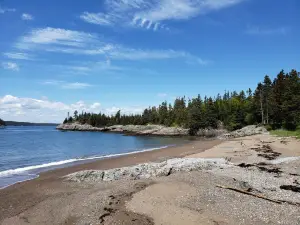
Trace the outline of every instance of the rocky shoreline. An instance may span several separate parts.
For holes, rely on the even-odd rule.
[[[126,134],[131,135],[142,135],[148,136],[146,135],[159,136],[189,136],[189,129],[182,128],[178,127],[167,127],[160,125],[117,125],[106,127],[101,128],[92,126],[87,124],[71,123],[73,124],[63,124],[59,125],[56,129],[64,131],[83,131],[106,132],[113,132]],[[197,136],[206,137],[215,137],[220,135],[226,133],[226,130],[222,129],[203,129],[198,131]]]
[[[88,124],[73,123],[69,124],[60,124],[56,129],[63,131],[82,131],[105,132],[112,132],[121,133],[129,135],[140,135],[149,136],[147,135],[156,136],[189,136],[189,129],[182,128],[178,127],[167,127],[160,125],[117,125],[106,127],[101,128],[92,126]],[[234,138],[239,137],[249,136],[259,134],[267,133],[267,130],[263,127],[258,126],[254,125],[251,125],[236,131],[230,132],[224,129],[201,129],[197,132],[196,136],[201,137],[218,137],[222,139]]]

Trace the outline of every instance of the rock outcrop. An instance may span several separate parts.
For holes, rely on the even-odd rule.
[[[87,124],[72,123],[70,124],[62,124],[57,127],[58,130],[63,130],[68,131],[66,130],[77,131],[88,131],[111,132],[115,132],[129,134],[138,135],[142,135],[165,136],[189,136],[188,129],[177,127],[167,127],[160,125],[117,125],[101,128],[91,126]],[[197,136],[206,137],[214,137],[224,133],[227,130],[207,129],[202,129],[198,131]]]
[[[250,125],[241,129],[228,133],[221,135],[221,137],[226,138],[235,138],[249,136],[260,134],[268,133],[268,131],[263,127],[254,125]]]
[[[145,179],[153,177],[157,177],[168,176],[173,173],[180,172],[185,172],[201,170],[209,170],[213,168],[222,168],[227,167],[232,165],[229,162],[222,158],[217,159],[191,158],[178,159],[172,159],[159,163],[148,163],[140,164],[135,166],[119,168],[107,170],[92,170],[82,171],[70,174],[64,177],[67,181],[82,182],[97,182],[118,180],[125,179],[137,180],[138,179]]]
[[[94,127],[88,124],[72,123],[68,123],[66,124],[61,124],[56,127],[56,129],[66,131],[104,131],[104,128],[102,128]]]

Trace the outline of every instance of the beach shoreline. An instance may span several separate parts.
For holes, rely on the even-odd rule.
[[[182,146],[168,148],[105,159],[83,164],[42,173],[39,178],[13,185],[0,191],[0,224],[7,225],[44,224],[48,225],[59,224],[69,225],[74,224],[82,225],[89,224],[123,224],[127,225],[182,224],[193,225],[202,224],[209,225],[220,224],[224,225],[253,224],[297,224],[299,217],[300,196],[297,192],[300,186],[299,179],[300,157],[299,140],[291,138],[283,138],[272,136],[268,134],[257,135],[224,140],[203,140],[191,142]],[[160,165],[163,170],[153,171],[154,165]],[[96,176],[105,170],[105,176]],[[140,176],[135,176],[136,171],[140,172]],[[212,162],[203,166],[207,162]]]
[[[32,180],[38,178],[45,173],[54,171],[55,170],[70,168],[75,168],[82,165],[86,164],[88,165],[83,167],[88,169],[89,165],[93,165],[99,163],[103,160],[122,157],[127,156],[135,155],[141,153],[157,151],[164,149],[171,149],[185,146],[194,142],[201,141],[212,141],[216,138],[208,138],[198,137],[194,138],[190,137],[171,137],[177,140],[172,144],[168,144],[168,145],[149,148],[121,153],[117,153],[105,155],[93,156],[82,158],[76,158],[66,159],[59,161],[47,162],[43,164],[35,165],[25,167],[6,170],[0,172],[0,176],[12,176],[11,180],[14,179],[13,176],[16,176],[15,181],[11,182],[13,183],[5,182],[8,184],[4,186],[0,186],[0,191],[13,185]],[[18,180],[18,176],[24,177]]]
[[[156,150],[140,152],[132,154],[123,155],[116,157],[102,159],[67,167],[54,169],[49,171],[43,172],[36,178],[21,182],[11,185],[0,190],[0,208],[2,212],[0,216],[0,221],[9,215],[15,215],[21,212],[30,205],[31,207],[39,202],[39,199],[43,199],[48,195],[42,190],[55,189],[59,189],[59,187],[63,185],[61,178],[66,175],[83,170],[92,170],[109,169],[135,165],[141,163],[161,161],[172,158],[179,158],[194,154],[199,153],[211,148],[216,145],[222,143],[222,140],[213,139],[209,140],[202,140],[195,140],[180,146],[169,147]],[[42,196],[35,194],[43,192]],[[14,207],[6,207],[9,205]]]

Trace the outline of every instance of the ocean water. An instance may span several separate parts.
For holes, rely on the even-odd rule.
[[[38,174],[45,171],[104,158],[111,157],[143,151],[149,151],[182,144],[188,141],[180,138],[153,137],[139,136],[123,136],[123,134],[91,132],[64,132],[56,130],[54,126],[40,127],[36,126],[24,127],[16,127],[10,126],[0,130],[0,189],[6,187],[15,183],[24,181],[30,179],[36,178]]]

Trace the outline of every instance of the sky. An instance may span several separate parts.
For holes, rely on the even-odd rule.
[[[199,95],[215,96],[226,91],[254,89],[267,73],[273,79],[282,68],[287,72],[292,69],[299,70],[300,64],[300,0],[118,0],[91,0],[87,1],[59,0],[44,1],[36,0],[0,0],[0,118],[7,120],[38,122],[61,122],[66,116],[68,112],[73,113],[75,109],[88,112],[112,114],[120,109],[122,113],[139,113],[146,107],[159,104],[165,100],[172,103],[177,96],[193,97]]]

